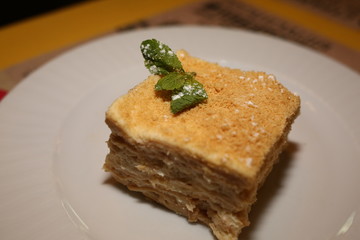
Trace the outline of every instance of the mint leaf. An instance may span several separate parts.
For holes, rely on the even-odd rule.
[[[140,46],[141,51],[144,58],[144,64],[152,74],[158,75],[162,76],[155,85],[155,90],[160,91],[164,90],[167,91],[171,91],[172,96],[170,106],[171,111],[175,114],[195,105],[208,98],[207,94],[202,84],[195,79],[196,73],[192,72],[185,72],[180,61],[172,50],[166,45],[155,39],[149,39],[142,42]]]
[[[155,86],[155,90],[172,90],[179,89],[184,86],[186,80],[192,78],[192,75],[187,73],[184,73],[172,72],[158,80],[157,84]]]
[[[161,75],[166,75],[172,72],[184,72],[181,63],[174,52],[166,45],[155,39],[150,39],[142,42],[140,46],[141,51],[144,58],[145,59],[144,64],[149,70],[152,74]]]
[[[181,89],[173,91],[172,95],[172,99],[170,105],[171,111],[175,114],[180,112],[186,109],[194,106],[206,99],[208,98],[207,94],[201,83],[197,81],[192,77],[189,79],[187,79]]]

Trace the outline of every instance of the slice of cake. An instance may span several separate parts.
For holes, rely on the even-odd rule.
[[[108,144],[110,150],[103,168],[112,174],[115,179],[132,190],[141,192],[146,196],[187,218],[191,222],[201,222],[209,226],[219,240],[236,240],[243,227],[249,225],[248,215],[251,206],[256,200],[256,193],[277,160],[286,143],[290,127],[300,110],[300,98],[289,91],[276,80],[274,76],[262,72],[244,71],[228,68],[193,57],[184,51],[178,51],[177,55],[185,71],[196,73],[196,80],[203,84],[208,96],[207,100],[178,114],[171,114],[169,97],[166,93],[155,91],[154,87],[160,77],[156,75],[152,75],[113,103],[106,113],[106,122],[112,131]]]

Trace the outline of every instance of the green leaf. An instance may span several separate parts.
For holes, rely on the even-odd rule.
[[[155,39],[149,39],[142,42],[140,46],[141,51],[144,58],[144,64],[152,74],[158,75],[162,76],[155,85],[155,90],[162,90],[171,91],[172,99],[170,104],[171,110],[174,114],[181,112],[187,108],[192,107],[204,100],[208,98],[207,94],[202,84],[195,80],[196,73],[192,72],[185,72],[181,63],[174,52],[166,45]]]
[[[184,86],[186,80],[193,77],[192,76],[192,75],[185,73],[172,72],[158,80],[157,84],[155,86],[155,90],[172,90],[179,89]]]
[[[175,114],[180,112],[186,109],[194,106],[206,99],[208,98],[207,94],[202,84],[197,81],[193,78],[189,79],[187,79],[184,84],[180,90],[174,90],[172,94],[172,99],[170,105],[171,111]]]
[[[166,45],[155,39],[149,39],[142,42],[140,46],[141,51],[144,58],[145,59],[144,64],[152,74],[161,75],[166,75],[172,72],[184,72],[181,63],[174,52]]]

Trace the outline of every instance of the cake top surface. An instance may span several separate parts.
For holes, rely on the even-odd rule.
[[[151,75],[144,81],[132,89],[125,95],[117,99],[110,107],[106,115],[107,119],[135,140],[142,143],[149,141],[163,142],[169,145],[177,147],[190,154],[201,157],[210,163],[236,173],[250,177],[255,176],[262,166],[265,157],[282,134],[289,118],[298,112],[300,105],[300,98],[288,90],[271,75],[262,72],[244,71],[223,67],[215,63],[211,63],[191,56],[184,50],[176,52],[186,72],[196,72],[196,79],[203,84],[209,98],[204,102],[179,114],[171,114],[170,109],[170,96],[162,92],[155,91],[154,87],[160,76]]]

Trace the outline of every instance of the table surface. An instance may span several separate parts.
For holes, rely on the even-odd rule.
[[[333,1],[279,0],[179,0],[142,0],[96,0],[94,1],[84,2],[0,28],[0,99],[31,72],[54,57],[72,48],[88,41],[114,32],[128,29],[173,24],[188,24],[217,25],[262,32],[302,44],[326,55],[346,65],[354,71],[360,72],[360,1],[355,0]]]

